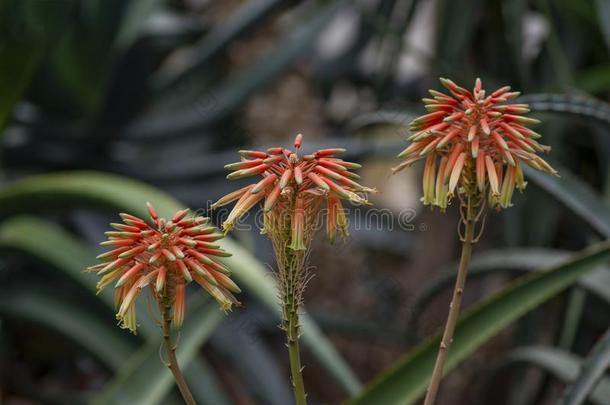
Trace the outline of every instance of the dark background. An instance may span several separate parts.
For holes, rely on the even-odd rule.
[[[88,402],[113,384],[117,389],[111,403],[171,403],[179,401],[169,385],[159,393],[155,375],[129,377],[144,366],[130,357],[148,355],[152,371],[159,363],[154,334],[133,336],[116,328],[112,310],[93,295],[94,275],[72,276],[60,268],[78,268],[80,260],[92,264],[108,222],[117,221],[116,209],[140,202],[145,193],[127,180],[100,178],[80,171],[104,171],[150,184],[197,210],[242,184],[226,181],[223,165],[238,160],[237,149],[289,146],[297,133],[304,133],[304,149],[346,146],[346,158],[363,163],[362,184],[378,187],[373,218],[362,207],[350,212],[351,239],[331,247],[320,233],[311,258],[314,276],[306,292],[307,310],[361,383],[370,380],[443,324],[451,287],[445,276],[459,255],[455,208],[443,215],[420,206],[420,167],[391,176],[396,154],[406,146],[406,122],[424,111],[419,101],[430,88],[441,90],[437,77],[448,77],[470,89],[478,76],[489,91],[507,84],[519,91],[543,124],[536,129],[553,149],[548,159],[562,174],[561,180],[531,179],[525,195],[515,195],[514,208],[488,215],[484,236],[474,251],[481,259],[478,273],[468,282],[464,304],[467,308],[499,291],[524,272],[543,267],[610,235],[610,104],[610,4],[604,0],[426,1],[422,0],[300,1],[4,0],[0,2],[0,128],[2,136],[0,211],[0,400],[7,404]],[[578,284],[503,329],[452,372],[443,385],[439,404],[551,404],[560,397],[566,380],[559,371],[567,367],[563,356],[518,358],[516,348],[546,347],[584,357],[609,325],[610,285],[597,285],[597,290]],[[244,306],[213,327],[207,339],[199,339],[188,357],[197,359],[202,404],[286,404],[292,402],[283,336],[269,306],[242,284]],[[351,396],[318,355],[304,348],[305,381],[311,404],[337,403]],[[269,242],[255,231],[232,234],[241,245],[247,268],[253,254],[263,266],[274,266]],[[186,318],[197,318],[197,302],[188,308]],[[108,190],[98,195],[88,189],[99,183]],[[61,244],[55,230],[78,244]],[[150,396],[129,397],[134,387]],[[203,293],[193,287],[189,292],[194,300]],[[144,306],[139,319],[149,317]]]

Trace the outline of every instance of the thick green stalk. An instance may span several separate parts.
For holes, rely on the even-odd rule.
[[[297,308],[293,308],[288,320],[286,333],[287,337],[287,344],[289,355],[293,389],[294,390],[295,400],[297,405],[306,405],[306,397],[302,374],[302,368],[300,358],[299,340],[298,331],[299,325]]]
[[[301,287],[299,281],[305,269],[301,268],[304,260],[299,260],[298,255],[303,253],[299,251],[296,252],[287,246],[286,250],[284,284],[284,297],[283,308],[284,318],[283,327],[286,334],[287,344],[289,355],[292,383],[295,399],[297,405],[307,405],[306,397],[302,373],[302,368],[300,359],[299,338],[299,313],[298,315]]]

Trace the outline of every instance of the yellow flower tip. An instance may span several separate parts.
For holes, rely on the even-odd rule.
[[[234,283],[233,283],[229,286],[226,287],[232,292],[238,294],[242,292],[241,288]]]
[[[226,237],[230,231],[234,228],[234,223],[231,221],[226,221],[222,223],[223,236],[225,236]]]
[[[289,246],[289,248],[295,251],[301,251],[306,250],[306,246],[304,245],[302,240],[300,242],[296,241],[293,241]]]

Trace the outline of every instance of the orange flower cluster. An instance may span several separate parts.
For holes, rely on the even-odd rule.
[[[413,142],[398,156],[407,159],[393,170],[398,171],[421,159],[426,159],[423,177],[423,203],[438,206],[445,209],[459,186],[467,186],[471,183],[476,183],[476,187],[481,194],[488,192],[488,201],[492,207],[509,208],[515,187],[522,191],[526,185],[521,167],[522,163],[554,175],[558,174],[547,162],[537,155],[538,152],[547,152],[551,149],[535,141],[542,136],[526,126],[540,121],[520,115],[529,112],[528,104],[506,104],[505,102],[518,96],[519,92],[510,92],[510,86],[502,87],[489,94],[483,89],[480,79],[476,80],[473,92],[463,88],[448,79],[441,79],[441,83],[449,90],[450,95],[430,89],[432,97],[423,99],[428,114],[418,117],[410,123],[410,129],[413,133],[408,139]]]
[[[223,224],[225,231],[231,230],[239,219],[256,204],[263,201],[265,214],[271,212],[277,207],[287,207],[291,217],[292,235],[290,246],[297,251],[305,249],[304,235],[307,222],[313,219],[309,214],[320,200],[325,200],[328,208],[327,231],[330,240],[334,241],[337,229],[343,236],[347,236],[347,224],[341,199],[358,204],[368,204],[367,199],[356,193],[361,192],[374,192],[375,190],[363,186],[356,182],[359,176],[350,170],[361,168],[360,164],[344,161],[336,156],[346,151],[343,149],[322,149],[310,154],[298,156],[303,136],[299,134],[294,141],[294,151],[280,147],[270,148],[266,152],[260,151],[243,150],[238,153],[243,157],[240,162],[224,166],[233,172],[226,177],[232,180],[258,175],[262,176],[261,180],[254,184],[250,184],[219,199],[211,208],[217,208],[237,200],[236,204]]]
[[[144,287],[150,286],[153,295],[157,301],[173,308],[173,325],[179,329],[183,323],[185,307],[185,285],[194,280],[217,300],[224,310],[230,309],[233,304],[239,304],[231,292],[239,293],[240,289],[230,278],[230,270],[214,258],[231,256],[213,242],[223,238],[222,234],[217,233],[214,227],[208,224],[209,219],[201,216],[189,216],[189,209],[179,211],[168,221],[158,216],[152,205],[147,204],[153,227],[141,218],[128,214],[120,214],[123,223],[111,223],[115,231],[106,232],[108,239],[100,244],[113,249],[98,256],[104,262],[86,269],[103,276],[97,284],[98,292],[118,278],[115,288],[115,304],[118,309],[117,317],[123,327],[135,332],[137,326],[134,302]]]

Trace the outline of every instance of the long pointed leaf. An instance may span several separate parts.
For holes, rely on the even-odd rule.
[[[469,281],[492,274],[497,274],[501,272],[509,272],[518,275],[542,269],[546,266],[551,266],[565,261],[570,255],[569,251],[535,248],[514,248],[516,249],[494,250],[477,253],[469,267],[468,277]],[[453,263],[440,271],[438,276],[423,285],[414,299],[410,318],[408,324],[411,329],[415,328],[429,303],[439,293],[453,285],[455,281],[457,264]],[[610,303],[610,271],[604,268],[600,268],[579,279],[579,285],[585,289]]]
[[[55,42],[64,25],[69,13],[75,2],[68,0],[56,3],[32,0],[0,2],[0,89],[0,132],[3,130],[11,115],[13,107],[27,88],[46,52]]]
[[[74,342],[82,346],[110,368],[119,369],[135,347],[121,335],[121,331],[112,323],[105,323],[98,317],[79,306],[49,292],[37,287],[28,286],[25,288],[16,290],[3,288],[1,293],[0,312],[4,315],[13,316],[20,319],[27,319],[43,325],[68,337]]]
[[[173,378],[166,365],[161,362],[160,355],[161,339],[154,339],[127,360],[112,383],[108,385],[106,389],[97,396],[93,404],[160,404],[173,386]],[[196,352],[207,339],[222,319],[222,315],[215,303],[208,302],[207,306],[191,305],[190,316],[186,318],[185,324],[182,330],[177,352],[178,361],[181,367],[187,367],[189,363],[196,356]]]
[[[206,92],[202,89],[203,97],[193,103],[188,103],[192,106],[169,114],[146,116],[133,123],[126,131],[126,136],[150,139],[168,136],[174,138],[178,135],[198,130],[219,120],[225,118],[245,101],[254,92],[270,82],[286,69],[312,45],[322,29],[331,19],[339,7],[346,3],[345,0],[334,0],[319,6],[306,21],[301,21],[296,27],[292,28],[282,43],[275,48],[270,54],[263,57],[250,68],[239,72],[232,78],[217,88]],[[201,111],[204,106],[206,111]]]
[[[601,339],[593,348],[583,363],[578,377],[571,385],[567,387],[564,397],[559,405],[578,405],[584,403],[589,395],[595,395],[594,391],[600,388],[598,384],[606,371],[610,366],[610,329],[608,329]],[[610,391],[606,397],[610,399]]]
[[[164,77],[158,77],[157,80],[165,91],[175,88],[178,84],[183,84],[187,81],[192,79],[195,75],[206,68],[208,63],[211,59],[222,51],[227,49],[227,46],[234,40],[262,21],[267,16],[278,8],[287,4],[279,0],[249,0],[226,20],[219,24],[197,44],[193,50],[194,57],[190,65],[183,70],[172,74],[168,74]]]
[[[581,367],[582,360],[577,356],[571,353],[553,347],[539,346],[529,346],[515,349],[507,356],[507,360],[512,363],[517,362],[521,362],[535,365],[549,372],[554,376],[564,382],[568,383],[575,380]],[[610,379],[604,378],[591,394],[591,402],[597,405],[606,405],[610,396]]]
[[[463,315],[458,323],[452,344],[448,354],[445,372],[450,371],[485,342],[511,323],[542,303],[564,290],[593,268],[607,261],[610,257],[610,242],[604,242],[586,249],[561,265],[523,277],[510,286]],[[370,404],[399,405],[412,404],[424,393],[432,371],[440,338],[438,334],[404,356],[372,381],[361,394],[352,400],[350,404]]]
[[[524,167],[524,172],[527,178],[533,181],[544,190],[587,222],[598,232],[606,238],[610,238],[610,210],[608,204],[603,201],[588,185],[577,178],[566,169],[555,164],[556,169],[560,171],[561,177],[559,178],[553,177],[529,167]]]
[[[42,208],[90,205],[126,211],[139,216],[147,216],[145,202],[150,201],[154,203],[160,215],[168,217],[184,206],[170,196],[141,182],[114,175],[95,172],[61,172],[63,173],[33,176],[0,190],[0,217],[26,210],[38,210]],[[226,259],[226,263],[233,271],[235,277],[242,287],[266,305],[279,316],[275,284],[264,267],[250,254],[230,239],[226,238],[221,241],[222,248],[233,253],[232,257]],[[331,344],[308,317],[303,316],[303,338],[304,343],[347,392],[352,394],[358,391],[360,384],[357,378]]]

